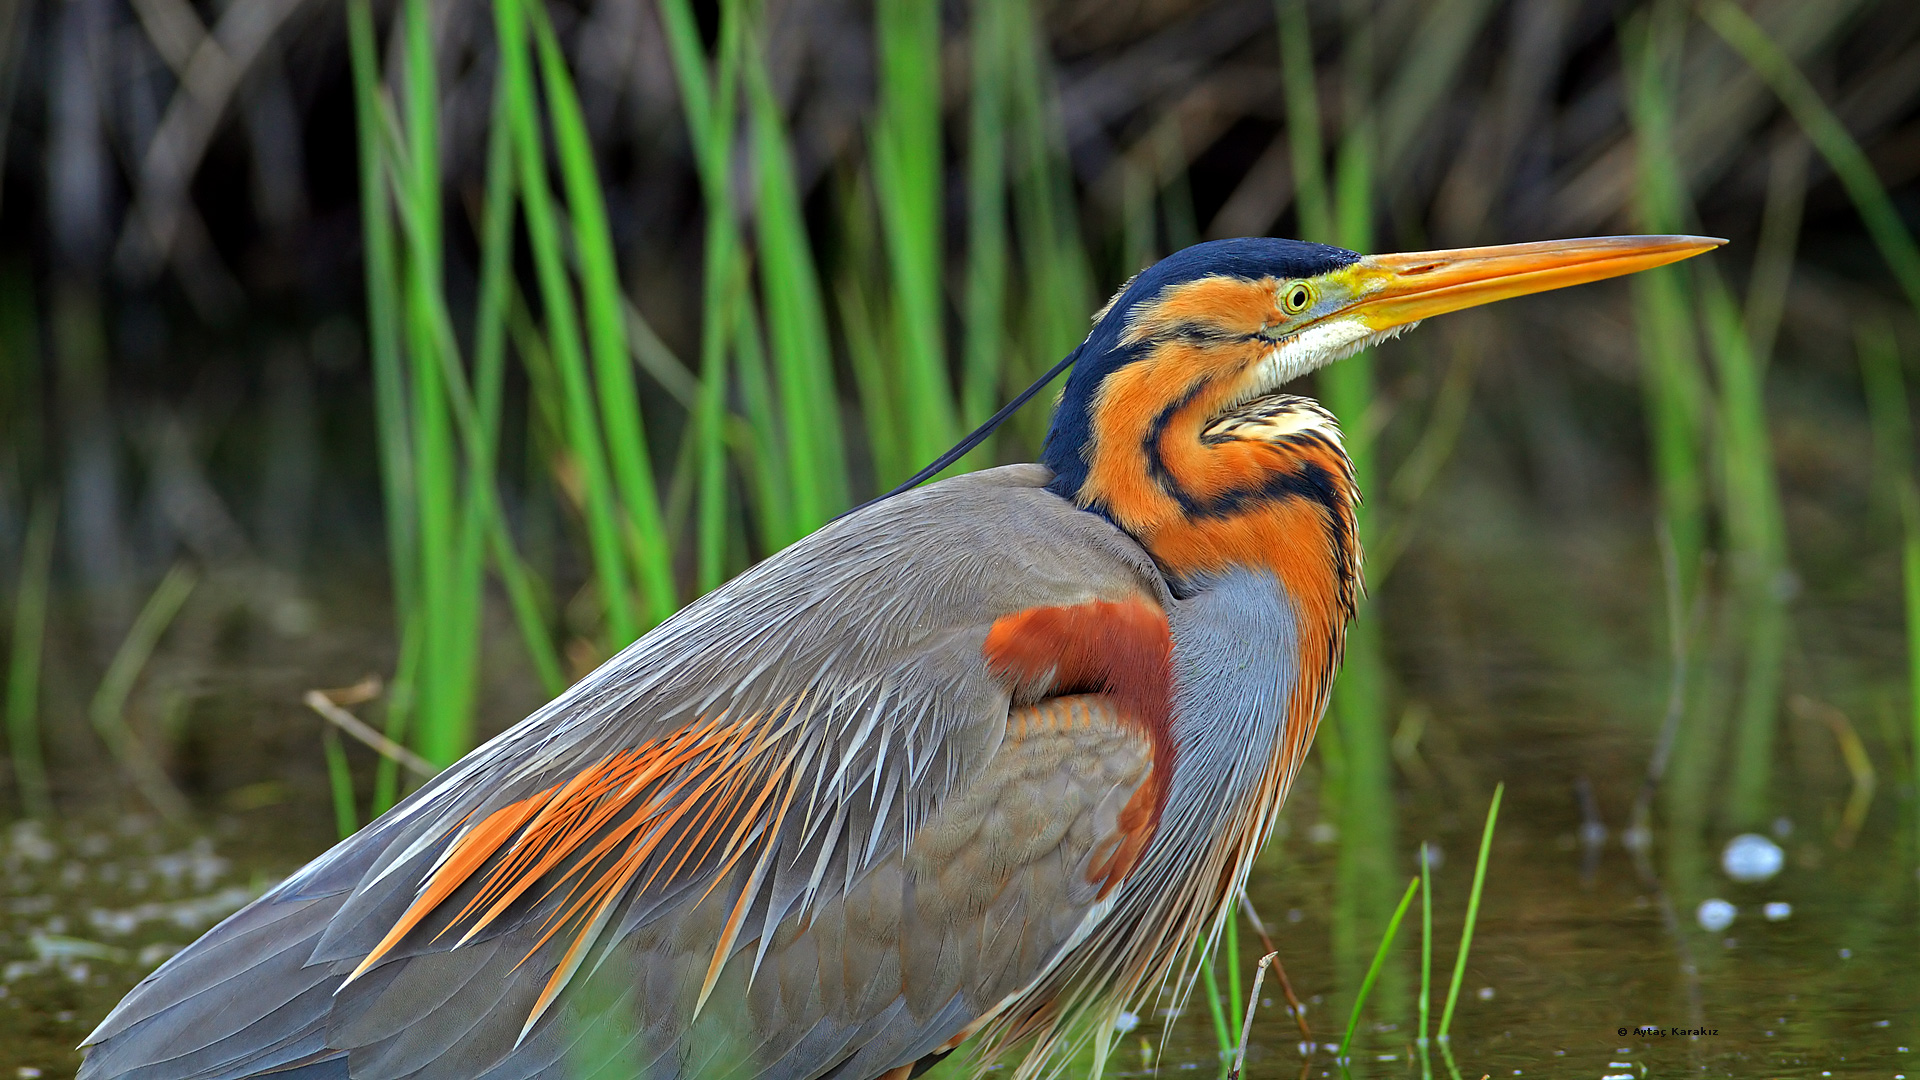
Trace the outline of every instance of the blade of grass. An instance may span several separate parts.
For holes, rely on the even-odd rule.
[[[746,503],[759,528],[762,550],[776,550],[797,538],[792,521],[790,477],[785,475],[781,417],[776,416],[775,392],[768,367],[767,352],[752,305],[747,300],[747,289],[743,280],[728,290],[731,302],[736,363],[745,423],[732,429],[745,436],[739,471],[748,482]],[[745,267],[736,263],[736,275],[745,278]]]
[[[475,325],[475,401],[471,418],[457,409],[468,451],[469,529],[484,529],[500,576],[534,668],[547,692],[557,695],[566,684],[549,626],[543,597],[547,592],[520,558],[495,489],[499,427],[504,389],[506,328],[513,297],[514,151],[507,82],[497,79],[493,119],[489,135],[487,174],[481,225],[481,269]],[[458,405],[462,394],[457,366],[448,367],[449,390]]]
[[[125,705],[155,648],[198,582],[196,573],[184,563],[178,563],[164,576],[142,608],[108,666],[88,709],[92,726],[144,799],[166,819],[178,825],[186,822],[191,814],[188,802],[133,733],[124,716]]]
[[[15,595],[7,687],[6,715],[9,755],[24,811],[29,817],[50,818],[53,806],[43,757],[39,715],[39,690],[56,517],[52,496],[44,495],[35,500],[29,521],[22,559],[19,585]]]
[[[1765,376],[1749,342],[1741,312],[1709,263],[1696,270],[1704,323],[1722,395],[1718,429],[1721,438],[1726,530],[1741,602],[1745,670],[1724,805],[1729,825],[1744,828],[1765,821],[1779,705],[1781,670],[1788,630],[1786,604],[1779,582],[1787,567],[1785,527],[1765,410]]]
[[[849,504],[849,489],[838,394],[835,389],[824,296],[805,222],[785,120],[766,71],[765,51],[758,32],[750,35],[744,60],[757,195],[756,241],[770,355],[779,395],[791,516],[781,546],[819,527]]]
[[[1387,924],[1385,931],[1358,991],[1340,1047],[1340,1053],[1345,1060],[1352,1060],[1353,1046],[1363,1008],[1381,971],[1402,919],[1421,885],[1421,878],[1415,877],[1410,882]]]
[[[561,388],[568,450],[583,479],[582,515],[586,523],[591,559],[607,618],[608,643],[618,649],[638,637],[641,623],[632,598],[620,513],[583,340],[559,230],[558,209],[548,181],[546,156],[539,121],[540,109],[533,83],[525,12],[520,0],[495,0],[495,18],[500,60],[500,78],[506,82],[522,206],[546,324],[546,339]]]
[[[401,624],[399,654],[394,677],[388,687],[387,708],[382,735],[395,745],[404,745],[413,719],[415,672],[418,666],[419,638],[413,618]],[[375,781],[370,803],[369,818],[377,817],[395,804],[401,794],[401,781],[394,759],[384,757],[376,765]]]
[[[323,748],[328,768],[329,783],[338,834],[343,840],[358,830],[358,824],[352,776],[339,734],[332,727],[322,731]]]
[[[1838,177],[1854,203],[1870,235],[1916,311],[1920,313],[1920,249],[1861,148],[1791,60],[1752,18],[1728,0],[1715,0],[1700,8],[1701,17],[1767,82]]]
[[[723,6],[713,77],[700,43],[700,32],[687,0],[661,0],[660,11],[685,109],[707,210],[700,367],[702,393],[696,411],[697,494],[695,568],[697,592],[708,592],[724,580],[727,567],[728,495],[726,485],[727,352],[733,327],[732,308],[739,246],[729,192],[741,32],[738,2]]]
[[[608,454],[624,509],[634,560],[634,578],[643,589],[651,623],[661,622],[679,607],[672,572],[672,554],[665,534],[659,499],[630,365],[624,305],[605,204],[580,103],[543,4],[531,3],[522,6],[532,17],[556,155],[574,230],[574,248],[580,267],[580,287]]]
[[[1904,529],[1902,559],[1909,680],[1909,705],[1912,727],[1910,748],[1916,783],[1920,783],[1920,493],[1910,479],[1901,487],[1901,504]],[[1916,844],[1920,844],[1920,821],[1916,821]]]
[[[1872,479],[1869,489],[1876,524],[1889,524],[1901,516],[1901,493],[1912,474],[1912,425],[1900,363],[1898,343],[1891,325],[1883,319],[1861,317],[1855,323],[1855,343],[1861,369],[1865,402],[1872,432]]]
[[[1201,967],[1207,1002],[1214,1032],[1218,1051],[1224,1061],[1231,1057],[1234,1047],[1234,1041],[1230,1033],[1227,1009],[1222,997],[1214,967],[1215,956],[1207,956]],[[1205,945],[1204,940],[1200,947],[1204,951]]]
[[[443,371],[460,363],[456,344],[446,326],[443,263],[444,232],[439,161],[438,76],[431,18],[426,0],[407,0],[399,13],[404,62],[398,75],[400,99],[386,153],[396,206],[401,208],[402,315],[410,397],[420,560],[419,618],[422,638],[417,671],[415,739],[422,753],[448,764],[471,746],[479,653],[478,635],[483,563],[480,536],[461,507],[459,461]]]
[[[1298,228],[1302,238],[1330,238],[1335,227],[1326,185],[1320,111],[1310,31],[1305,0],[1276,0],[1276,21],[1278,30],[1291,165],[1294,180],[1299,219]]]
[[[971,61],[967,175],[968,231],[962,375],[962,410],[967,424],[981,423],[998,408],[1006,341],[1006,298],[1009,257],[1007,232],[1006,155],[1009,32],[1008,5],[998,0],[973,0],[970,29]],[[991,439],[963,458],[962,469],[979,469],[993,460]]]
[[[1078,223],[1057,92],[1049,75],[1047,31],[1030,0],[1008,0],[1008,53],[1011,160],[1016,230],[1021,248],[1025,364],[1011,372],[1020,382],[1037,375],[1077,347],[1087,334],[1089,313],[1097,306],[1092,273]],[[1049,422],[1046,410],[1029,410],[1018,429],[1036,448]]]
[[[395,596],[396,622],[404,622],[416,601],[417,543],[414,510],[414,480],[403,362],[400,352],[397,304],[400,290],[381,131],[376,35],[369,0],[350,0],[347,8],[355,100],[370,354],[372,362],[390,568]]]
[[[877,113],[871,136],[870,161],[891,274],[896,356],[900,374],[897,415],[903,419],[907,451],[915,463],[933,460],[955,442],[954,406],[944,349],[942,162],[940,123],[940,13],[938,0],[877,0],[874,27],[878,72]]]
[[[1420,989],[1418,1003],[1419,1026],[1416,1046],[1422,1051],[1423,1074],[1430,1074],[1430,1065],[1426,1057],[1429,1034],[1432,959],[1431,846],[1423,840],[1420,850],[1422,924]]]
[[[1490,804],[1476,861],[1475,872],[1460,942],[1446,1000],[1437,1033],[1437,1039],[1445,1049],[1449,1041],[1450,1026],[1464,977],[1476,925],[1490,850],[1504,789],[1504,782],[1498,784]]]

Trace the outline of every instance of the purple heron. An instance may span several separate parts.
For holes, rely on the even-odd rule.
[[[1134,277],[1095,318],[1056,408],[1041,462],[988,469],[897,493],[843,516],[699,600],[165,963],[123,999],[88,1038],[81,1077],[416,1080],[609,1076],[903,1080],[976,1034],[1027,1075],[1161,986],[1223,924],[1301,764],[1326,704],[1362,579],[1352,472],[1333,416],[1282,386],[1436,313],[1631,272],[1702,253],[1720,240],[1654,235],[1377,256],[1275,238],[1214,241],[1181,251]]]

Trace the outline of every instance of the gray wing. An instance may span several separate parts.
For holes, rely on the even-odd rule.
[[[868,1076],[940,1049],[1041,974],[1099,912],[1090,864],[1125,838],[1119,812],[1151,769],[1151,750],[1101,696],[1059,700],[990,671],[982,647],[997,620],[1027,610],[1125,599],[1163,612],[1170,598],[1150,558],[1120,531],[1045,491],[1045,468],[1015,465],[930,485],[834,522],[690,606],[541,710],[429,782],[401,805],[184,950],[136,988],[91,1034],[83,1077],[220,1078],[323,1067],[362,1078],[581,1075]]]

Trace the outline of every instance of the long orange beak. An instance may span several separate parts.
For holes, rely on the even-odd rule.
[[[1582,238],[1452,250],[1366,256],[1347,270],[1352,286],[1352,301],[1334,314],[1332,318],[1358,318],[1375,331],[1383,331],[1438,315],[1495,301],[1628,274],[1682,260],[1725,244],[1723,239],[1696,236],[1664,235]]]

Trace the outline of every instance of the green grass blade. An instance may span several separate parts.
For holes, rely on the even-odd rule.
[[[629,356],[624,303],[605,205],[583,114],[556,37],[541,3],[524,6],[532,16],[556,153],[574,231],[574,245],[580,268],[580,288],[607,448],[634,548],[635,578],[644,591],[650,620],[657,624],[679,607],[672,572],[672,553],[667,539]]]
[[[1350,1061],[1353,1054],[1353,1045],[1364,1006],[1381,971],[1400,924],[1421,884],[1421,878],[1416,877],[1411,880],[1388,923],[1357,994],[1340,1047],[1340,1054]]]
[[[696,499],[695,589],[702,594],[720,585],[727,573],[728,490],[726,485],[727,359],[732,332],[739,244],[728,193],[742,34],[739,2],[725,4],[722,10],[717,59],[711,80],[697,25],[687,0],[662,0],[660,8],[683,100],[707,208],[700,363],[701,396],[695,413]]]
[[[1443,1045],[1448,1042],[1451,1023],[1464,977],[1476,925],[1490,850],[1504,789],[1504,782],[1498,785],[1490,804],[1476,861],[1475,872],[1460,942],[1446,1000],[1436,1037]]]
[[[839,284],[837,296],[850,364],[854,374],[877,487],[885,489],[893,478],[902,478],[912,472],[893,406],[897,392],[892,383],[893,371],[885,361],[884,330],[867,288],[856,273],[849,273]]]
[[[773,383],[768,368],[767,352],[752,305],[746,301],[746,287],[742,281],[729,290],[737,371],[745,417],[744,427],[733,428],[745,437],[740,472],[749,480],[751,497],[748,501],[759,528],[762,550],[777,550],[798,537],[793,530],[791,491],[783,468],[782,429]],[[736,272],[744,278],[745,268],[736,263]]]
[[[1912,727],[1910,749],[1916,783],[1920,783],[1920,493],[1910,479],[1901,488],[1901,504],[1904,529],[1902,557],[1909,682],[1909,707]],[[1916,842],[1920,842],[1920,825],[1916,825]]]
[[[353,782],[342,741],[337,731],[330,726],[322,731],[323,747],[328,769],[329,783],[338,834],[343,839],[352,835],[358,828]]]
[[[197,574],[183,562],[171,568],[148,598],[110,662],[87,710],[92,726],[144,799],[172,823],[183,823],[190,817],[189,803],[134,734],[125,719],[125,705],[152,654],[197,583]]]
[[[54,499],[44,495],[36,500],[28,524],[14,609],[7,683],[6,716],[9,756],[25,814],[46,819],[54,812],[42,749],[39,713],[39,690],[56,519]]]
[[[582,506],[594,570],[606,613],[609,644],[617,649],[637,638],[641,628],[631,592],[620,510],[600,426],[600,419],[559,228],[558,211],[549,183],[527,36],[527,19],[521,0],[495,0],[496,35],[499,42],[500,76],[507,83],[522,208],[546,324],[546,338],[561,392],[568,450],[582,477]]]
[[[1873,461],[1869,491],[1877,524],[1890,524],[1901,515],[1901,493],[1912,475],[1912,424],[1902,372],[1897,338],[1891,324],[1881,319],[1857,318],[1855,328],[1855,343],[1861,369],[1865,403],[1870,423]]]
[[[1227,1014],[1227,1007],[1223,1001],[1214,967],[1215,957],[1207,956],[1201,967],[1206,999],[1219,1053],[1225,1062],[1232,1054],[1234,1043]],[[1202,948],[1206,945],[1203,939]]]
[[[878,57],[878,101],[870,152],[876,197],[891,271],[900,395],[896,414],[903,419],[907,451],[916,464],[933,460],[955,442],[954,402],[945,358],[940,107],[940,16],[938,0],[878,0],[875,7],[875,40]]]
[[[1006,153],[1009,42],[1008,5],[997,0],[974,0],[971,10],[971,73],[967,173],[968,231],[962,372],[962,411],[966,424],[978,424],[998,409],[1006,345],[1006,292],[1010,257],[1007,238]],[[963,469],[980,469],[993,461],[991,438],[963,459]]]
[[[1324,171],[1324,150],[1320,130],[1321,119],[1306,0],[1275,0],[1291,166],[1294,179],[1300,233],[1303,239],[1330,240],[1335,229]]]
[[[417,538],[414,508],[414,481],[404,365],[400,350],[397,300],[401,293],[392,224],[385,155],[382,150],[380,96],[376,38],[369,0],[350,0],[347,8],[355,101],[368,320],[390,565],[396,606],[396,622],[404,622],[417,597]]]
[[[1785,527],[1766,416],[1764,376],[1747,336],[1743,317],[1729,292],[1708,263],[1697,270],[1702,314],[1721,392],[1719,424],[1727,537],[1740,596],[1745,670],[1725,796],[1727,819],[1738,828],[1756,825],[1765,820],[1779,704],[1782,662],[1788,633],[1786,604],[1777,584],[1787,565]]]
[[[1079,229],[1057,96],[1047,72],[1047,38],[1044,26],[1029,0],[1008,0],[1010,121],[1016,233],[1021,242],[1026,348],[1025,367],[1011,372],[1018,382],[1039,374],[1078,346],[1088,332],[1088,315],[1097,305],[1092,273]],[[1049,418],[1045,409],[1029,410],[1017,426],[1036,446]]]
[[[388,688],[383,734],[395,744],[405,745],[413,721],[420,634],[417,630],[417,618],[411,618],[401,624],[399,654],[394,677]],[[398,762],[390,756],[382,755],[376,764],[375,781],[370,801],[369,817],[378,817],[399,801],[401,780]]]
[[[1420,850],[1420,870],[1422,914],[1421,971],[1418,1005],[1419,1026],[1416,1045],[1422,1050],[1423,1072],[1430,1072],[1430,1064],[1426,1061],[1425,1051],[1429,1044],[1429,1032],[1432,962],[1432,921],[1431,850],[1429,844],[1423,840]]]
[[[407,0],[400,11],[404,64],[400,77],[402,130],[389,164],[402,217],[403,321],[408,361],[420,550],[420,597],[423,637],[418,673],[416,743],[422,754],[444,767],[470,748],[477,683],[483,548],[477,522],[461,506],[459,462],[444,372],[461,364],[447,317],[442,268],[444,238],[439,160],[438,79],[431,18],[426,0]]]
[[[1697,348],[1699,334],[1686,270],[1663,268],[1635,276],[1631,284],[1653,463],[1666,526],[1674,544],[1682,598],[1693,594],[1707,539],[1707,483],[1702,465],[1712,399]],[[1674,95],[1670,81],[1678,33],[1676,5],[1656,6],[1652,15],[1629,20],[1621,32],[1629,113],[1636,144],[1634,211],[1637,227],[1652,234],[1685,232],[1687,198],[1672,138]]]
[[[838,394],[835,389],[824,296],[805,222],[786,125],[766,70],[764,52],[754,34],[744,59],[758,200],[756,222],[761,288],[766,310],[767,337],[779,396],[781,424],[785,435],[785,463],[791,502],[789,529],[780,546],[819,527],[849,504],[849,489]]]
[[[1920,313],[1920,247],[1906,226],[1863,150],[1792,61],[1753,19],[1728,0],[1714,0],[1701,7],[1702,18],[1768,83],[1845,187],[1877,247],[1916,311]]]

